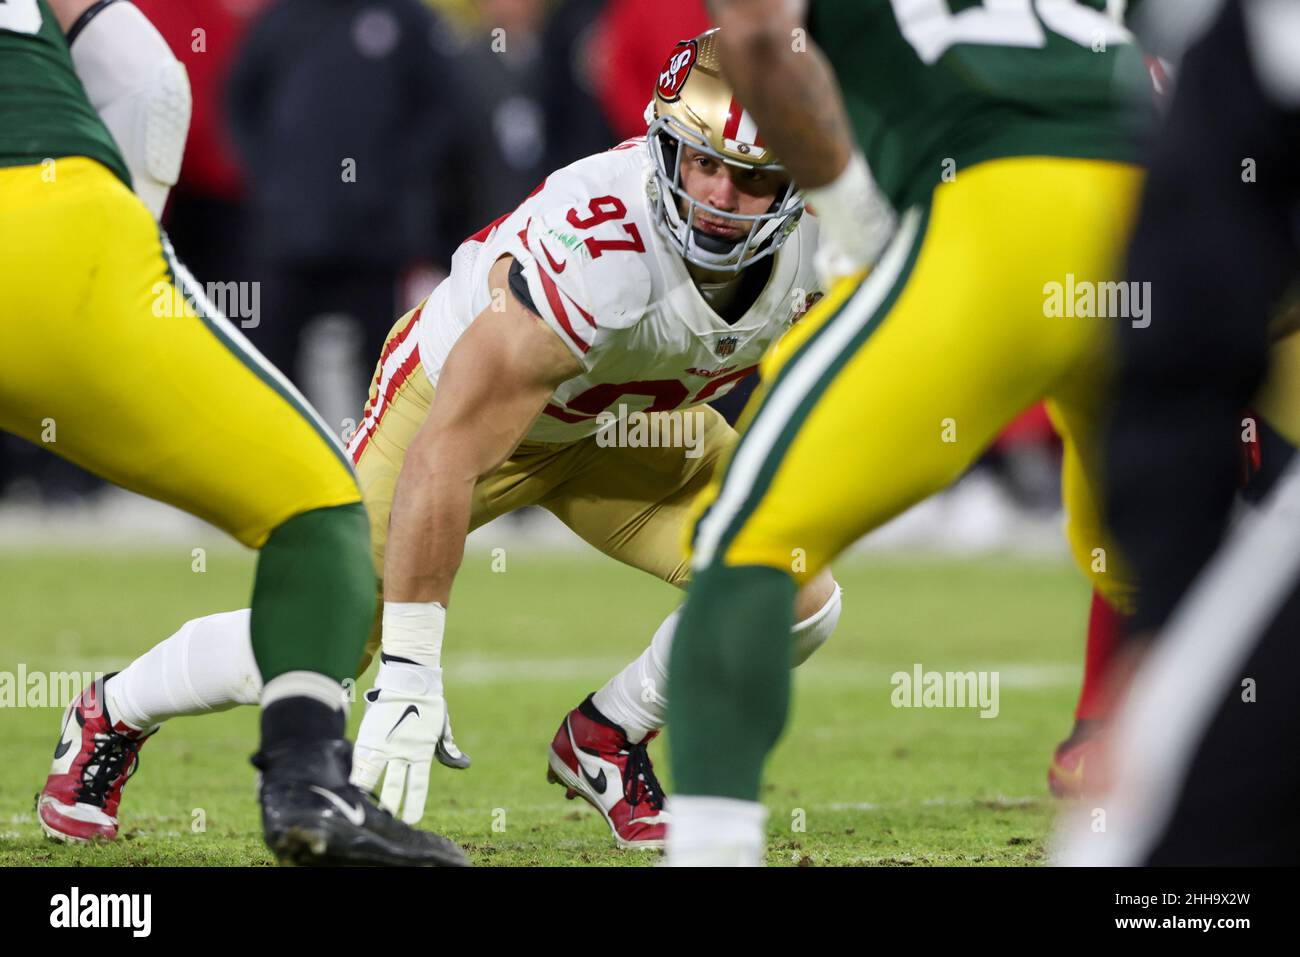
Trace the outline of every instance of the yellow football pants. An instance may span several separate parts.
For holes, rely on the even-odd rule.
[[[1098,401],[1106,392],[1112,325],[1129,319],[1052,314],[1051,290],[1122,279],[1122,259],[1141,183],[1140,170],[1120,163],[1027,156],[981,163],[937,188],[929,203],[907,211],[891,244],[870,275],[844,279],[764,358],[763,386],[746,411],[739,444],[695,506],[694,567],[760,565],[779,568],[803,584],[854,541],[958,478],[1018,412],[1045,397],[1065,447],[1063,489],[1071,550],[1080,566],[1115,608],[1130,608],[1133,586],[1101,525]]]
[[[72,156],[39,166],[0,168],[0,426],[124,487],[184,509],[224,529],[246,545],[259,547],[273,529],[299,512],[360,502],[360,493],[344,451],[300,394],[220,315],[205,306],[206,298],[174,258],[146,208],[111,172],[92,160]]]
[[[1289,332],[1285,337],[1273,343],[1270,356],[1270,370],[1266,381],[1255,403],[1258,412],[1292,445],[1300,446],[1300,332]]]

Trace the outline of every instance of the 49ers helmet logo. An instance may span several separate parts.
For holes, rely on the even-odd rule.
[[[656,88],[657,95],[665,101],[672,102],[679,98],[682,89],[698,56],[696,40],[689,40],[680,44],[666,62],[660,74]]]

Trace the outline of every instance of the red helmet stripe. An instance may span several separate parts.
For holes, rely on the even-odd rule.
[[[728,141],[747,144],[757,148],[763,148],[763,144],[752,116],[741,106],[737,100],[733,97],[730,102],[727,118],[723,132],[724,141]]]
[[[743,110],[737,100],[733,97],[730,102],[727,118],[723,132],[724,139],[735,140],[739,129]]]

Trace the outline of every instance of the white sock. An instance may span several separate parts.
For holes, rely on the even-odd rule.
[[[639,743],[652,731],[662,728],[666,722],[666,699],[668,656],[680,612],[679,608],[672,612],[656,630],[649,646],[641,655],[606,683],[593,697],[593,702],[602,715],[622,727],[631,743]]]
[[[668,666],[669,654],[680,613],[680,608],[669,615],[656,631],[649,646],[640,656],[607,682],[593,697],[593,702],[602,715],[624,728],[630,742],[638,743],[650,732],[662,728],[666,722]],[[800,665],[831,636],[839,619],[842,607],[841,590],[837,583],[824,606],[792,629],[794,667]]]
[[[671,819],[666,838],[666,862],[667,866],[746,867],[762,866],[764,850],[764,827],[768,812],[761,803],[730,798],[707,796],[677,795],[668,798],[667,806]]]
[[[250,610],[242,610],[212,615],[187,622],[172,636],[164,640],[106,682],[105,691],[109,715],[137,729],[149,728],[171,718],[225,710],[240,704],[257,704],[263,685],[251,645]]]

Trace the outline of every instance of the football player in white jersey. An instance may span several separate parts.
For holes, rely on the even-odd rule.
[[[377,649],[383,653],[355,747],[353,782],[380,791],[380,803],[413,824],[423,816],[432,761],[459,768],[469,764],[452,739],[443,686],[441,655],[446,611],[468,531],[517,508],[539,504],[605,554],[683,587],[689,574],[682,545],[689,507],[737,436],[709,404],[753,371],[763,353],[817,296],[814,219],[718,73],[713,31],[677,45],[665,66],[647,112],[648,134],[554,172],[521,206],[468,239],[455,253],[450,274],[425,302],[395,324],[382,351],[361,424],[349,446],[370,516],[375,565],[382,579],[382,609],[361,672]],[[644,653],[566,715],[549,748],[549,777],[600,810],[620,847],[661,847],[669,817],[645,746],[664,724],[668,656],[677,613],[660,625]],[[247,634],[246,610],[196,619],[105,684],[114,715],[146,730],[171,717],[256,701],[257,672]],[[831,635],[841,611],[839,587],[827,572],[809,581],[799,596],[791,659],[798,665]]]

